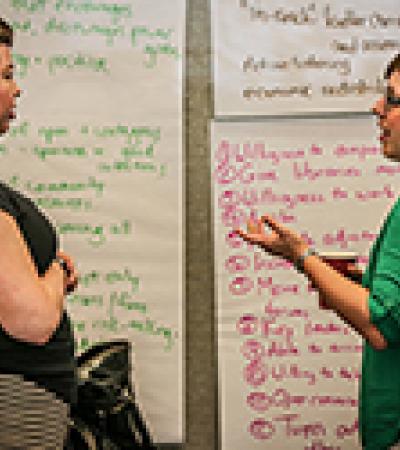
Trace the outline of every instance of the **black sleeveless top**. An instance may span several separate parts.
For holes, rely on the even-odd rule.
[[[72,328],[68,315],[65,311],[59,326],[46,345],[38,345],[17,340],[11,336],[0,326],[0,373],[15,374],[21,375],[27,380],[36,382],[40,386],[56,394],[57,397],[66,402],[72,404],[76,403],[77,389],[76,362],[74,356],[74,340]],[[30,251],[39,276],[44,275],[56,255],[58,247],[58,240],[54,229],[50,222],[37,208],[31,200],[0,182],[0,209],[6,212],[15,219]]]

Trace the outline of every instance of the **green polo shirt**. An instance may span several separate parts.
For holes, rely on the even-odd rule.
[[[380,233],[371,250],[368,268],[364,273],[362,282],[363,286],[369,289],[369,300],[370,320],[377,327],[388,342],[388,347],[384,350],[374,350],[368,343],[364,342],[362,369],[362,377],[360,385],[359,422],[361,440],[364,448],[368,450],[386,450],[400,440],[400,200],[397,199],[382,228]]]

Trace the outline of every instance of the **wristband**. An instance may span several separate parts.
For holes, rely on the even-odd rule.
[[[299,257],[294,263],[294,265],[299,272],[303,272],[304,270],[304,260],[309,256],[315,255],[318,256],[318,254],[316,250],[312,247],[307,247],[307,248]]]

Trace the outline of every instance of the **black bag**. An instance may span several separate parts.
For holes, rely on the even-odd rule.
[[[78,357],[78,404],[72,411],[72,423],[70,431],[70,448],[76,449],[111,450],[133,449],[142,450],[156,450],[139,408],[136,404],[131,382],[130,358],[131,352],[129,341],[112,341],[104,343],[96,344]]]

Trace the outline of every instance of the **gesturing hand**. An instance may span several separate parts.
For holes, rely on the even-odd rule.
[[[302,238],[300,235],[282,225],[276,221],[269,215],[265,215],[255,221],[249,220],[247,224],[247,232],[240,229],[234,231],[246,241],[254,245],[257,245],[272,255],[280,256],[294,263],[306,249],[308,245]],[[268,234],[265,229],[265,223],[270,227],[271,230]]]

